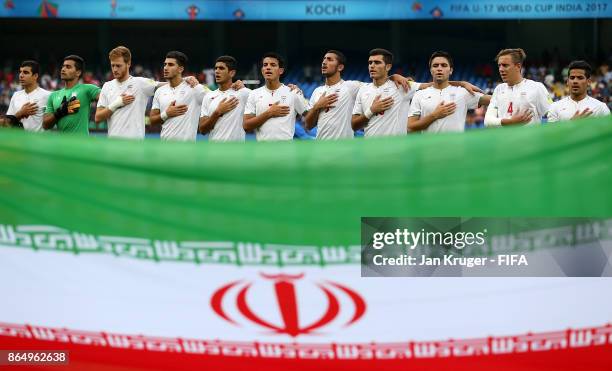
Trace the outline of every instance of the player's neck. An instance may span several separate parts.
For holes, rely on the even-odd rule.
[[[229,80],[225,82],[220,84],[219,86],[219,90],[222,91],[226,91],[230,89],[232,85],[232,81],[230,80]]]
[[[510,87],[517,85],[523,81],[523,77],[521,76],[520,76],[515,80],[509,81],[507,82],[508,86],[512,86]]]
[[[341,79],[341,78],[340,74],[334,74],[334,75],[327,77],[326,78],[325,84],[328,86],[331,86],[337,84]]]
[[[130,76],[131,75],[127,74],[121,78],[119,78],[116,80],[120,83],[122,83],[126,81]]]
[[[586,98],[587,97],[587,93],[585,91],[583,94],[577,95],[570,94],[570,98],[574,101],[579,102]]]
[[[436,89],[437,89],[441,90],[449,86],[450,86],[450,84],[448,80],[445,80],[447,81],[439,82],[434,81],[433,83],[433,87]]]
[[[78,79],[75,79],[71,80],[65,80],[65,87],[66,89],[70,89],[77,85],[79,80]]]
[[[387,82],[388,78],[388,76],[384,76],[384,77],[377,79],[373,79],[373,84],[377,87],[379,87],[383,85]]]
[[[173,88],[177,87],[179,85],[183,82],[182,77],[183,76],[178,75],[172,78],[168,81],[170,86]]]
[[[29,94],[38,88],[38,84],[36,83],[26,86],[24,86],[24,89],[27,94]]]
[[[273,81],[266,80],[265,84],[266,88],[270,90],[274,90],[278,89],[281,85],[281,82],[278,80],[271,80]]]

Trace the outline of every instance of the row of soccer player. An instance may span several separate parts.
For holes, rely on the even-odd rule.
[[[110,137],[141,139],[145,136],[145,112],[149,97],[154,96],[150,118],[151,124],[162,124],[161,139],[194,141],[199,131],[214,141],[239,141],[245,139],[245,131],[254,131],[258,140],[291,140],[294,136],[296,117],[302,116],[306,129],[317,127],[317,139],[353,138],[355,130],[364,129],[365,137],[404,135],[416,131],[443,132],[463,131],[467,111],[482,105],[488,106],[485,117],[485,126],[499,126],[539,123],[547,114],[549,122],[611,114],[606,105],[586,95],[592,68],[584,60],[570,63],[568,81],[571,95],[553,104],[543,84],[521,77],[526,55],[522,49],[504,49],[495,57],[503,83],[497,86],[492,95],[485,95],[476,87],[466,82],[449,81],[453,71],[453,59],[448,53],[440,51],[433,53],[428,61],[433,82],[418,83],[398,75],[390,75],[394,55],[385,49],[374,49],[369,52],[368,69],[372,82],[344,81],[341,75],[347,60],[339,50],[329,50],[323,57],[321,71],[325,78],[325,85],[317,87],[308,102],[298,87],[280,83],[284,68],[283,58],[275,53],[267,53],[261,59],[261,72],[266,85],[251,91],[239,81],[234,82],[237,66],[236,59],[228,55],[217,58],[214,69],[218,90],[210,91],[194,78],[182,76],[187,63],[186,54],[176,51],[167,52],[163,70],[166,82],[156,82],[150,79],[130,76],[131,52],[121,45],[108,53],[114,79],[105,83],[101,89],[95,85],[78,83],[85,67],[83,59],[75,55],[67,56],[62,63],[61,78],[65,84],[64,88],[51,93],[37,86],[38,64],[32,60],[21,63],[19,78],[24,89],[14,93],[4,123],[14,126],[21,126],[28,130],[56,129],[62,132],[88,133],[90,102],[97,100],[95,122],[107,121]]]

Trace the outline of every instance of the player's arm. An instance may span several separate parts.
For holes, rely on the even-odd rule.
[[[240,102],[236,97],[232,96],[229,99],[225,98],[222,99],[216,109],[208,116],[204,116],[200,117],[199,122],[199,130],[202,134],[206,134],[210,132],[214,127],[219,118],[223,116],[223,114],[227,113],[236,108]]]
[[[351,126],[354,131],[364,128],[368,123],[371,118],[375,115],[388,109],[392,107],[394,102],[392,97],[390,96],[380,100],[380,95],[377,95],[374,99],[372,105],[363,113],[359,113],[355,114],[355,110],[351,120]]]
[[[290,107],[286,105],[281,105],[277,102],[270,106],[267,110],[258,115],[252,114],[244,114],[243,127],[245,131],[251,131],[261,126],[268,120],[275,117],[282,117],[288,115],[290,112]]]
[[[433,112],[427,115],[414,115],[409,117],[408,122],[408,127],[409,131],[421,131],[427,129],[433,122],[437,120],[445,117],[455,112],[456,108],[456,104],[453,102],[445,103],[443,100],[436,108]]]
[[[530,121],[533,116],[533,112],[530,110],[521,111],[517,111],[512,117],[503,119],[499,118],[497,104],[493,103],[488,106],[485,116],[484,122],[486,127],[494,127],[515,125],[524,124]]]
[[[461,87],[465,89],[472,95],[476,93],[484,93],[480,88],[466,81],[449,81],[449,84],[453,86]]]
[[[478,105],[479,106],[488,106],[490,103],[492,96],[490,95],[483,95],[479,98]]]
[[[547,122],[551,123],[560,121],[560,118],[558,114],[557,106],[556,104],[552,104],[547,116]]]
[[[334,93],[327,96],[325,91],[318,100],[313,104],[311,109],[309,109],[304,118],[304,122],[306,130],[310,130],[316,126],[317,126],[318,118],[321,110],[335,108],[334,104],[338,101],[338,95]]]
[[[73,96],[69,101],[65,96],[63,99],[59,107],[55,110],[53,110],[53,106],[51,100],[51,95],[48,102],[46,112],[43,117],[43,124],[42,122],[43,129],[48,130],[53,128],[57,123],[60,119],[70,114],[77,113],[80,107],[80,101]]]
[[[23,128],[23,123],[22,125],[21,120],[30,116],[35,115],[38,109],[38,105],[36,103],[28,102],[23,105],[19,110],[16,109],[15,104],[15,100],[11,99],[5,118],[0,118],[0,126],[11,127]]]
[[[134,102],[135,98],[133,95],[127,95],[123,94],[117,98],[106,107],[100,105],[103,103],[99,103],[95,114],[95,122],[98,123],[105,121],[112,116],[113,113],[119,109]]]
[[[149,118],[152,125],[163,124],[164,120],[162,120],[160,110],[158,109],[151,109]]]

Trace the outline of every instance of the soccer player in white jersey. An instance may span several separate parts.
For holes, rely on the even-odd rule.
[[[321,67],[321,71],[325,78],[325,85],[316,88],[312,94],[309,103],[308,112],[304,118],[305,127],[308,131],[318,125],[316,139],[333,139],[352,138],[354,134],[351,125],[351,116],[358,90],[363,83],[359,81],[346,81],[341,78],[341,73],[344,69],[346,62],[344,54],[336,50],[330,50],[324,55]],[[399,75],[393,75],[389,78],[394,81],[396,85],[401,86],[407,91],[412,88],[417,90],[420,85]]]
[[[215,81],[219,88],[205,96],[202,104],[199,122],[199,131],[203,134],[209,134],[209,140],[214,141],[245,141],[245,132],[243,126],[243,113],[251,90],[245,87],[236,90],[232,88],[232,81],[235,76],[237,68],[237,62],[235,58],[231,56],[221,56],[216,60],[214,69],[215,73]]]
[[[22,62],[19,71],[19,81],[23,89],[16,92],[11,98],[8,109],[6,113],[5,123],[9,126],[16,127],[22,127],[27,131],[42,131],[43,114],[50,92],[44,89],[40,88],[37,81],[39,76],[39,65],[36,61],[30,60]]]
[[[114,79],[105,83],[102,88],[94,120],[98,123],[106,120],[108,124],[108,137],[135,139],[143,139],[145,135],[145,113],[148,99],[154,95],[155,89],[169,83],[159,82],[143,77],[134,77],[129,74],[132,56],[130,50],[124,46],[119,46],[110,51],[109,58]],[[193,88],[200,83],[192,76],[184,78]]]
[[[465,88],[450,85],[449,79],[453,71],[453,59],[446,51],[436,51],[430,56],[429,63],[430,72],[433,78],[433,86],[417,91],[412,99],[408,123],[408,131],[442,132],[463,132],[465,128],[466,117],[468,109],[474,109],[481,105],[488,105],[491,97],[482,93],[470,94]]]
[[[247,131],[254,130],[258,141],[281,140],[292,140],[295,132],[296,115],[303,115],[307,109],[307,102],[299,90],[294,92],[287,86],[280,82],[280,77],[284,72],[284,59],[276,53],[267,53],[263,56],[261,72],[265,81],[265,85],[252,91],[249,95],[244,113],[243,127]]]
[[[167,53],[164,63],[164,77],[170,83],[159,88],[155,93],[150,114],[150,120],[152,124],[162,123],[162,129],[160,137],[163,140],[195,141],[197,136],[200,112],[203,99],[209,90],[201,85],[192,88],[181,78],[188,60],[184,53],[177,51],[172,51]]]
[[[406,121],[401,122],[400,118],[404,106],[409,104],[411,93],[398,88],[389,78],[389,72],[392,68],[393,54],[387,50],[378,48],[370,51],[368,63],[370,76],[372,79],[372,83],[363,84],[358,91],[353,111],[351,122],[353,130],[364,128],[364,137],[406,135]]]
[[[542,83],[527,79],[522,77],[522,70],[526,55],[522,49],[505,49],[499,52],[496,58],[499,72],[503,82],[495,88],[485,116],[485,127],[495,127],[511,125],[540,123],[542,117],[546,115],[552,102],[546,88]]]
[[[610,115],[610,111],[606,104],[588,96],[587,89],[591,82],[592,67],[585,61],[572,61],[568,67],[568,74],[567,83],[570,93],[570,95],[552,104],[548,116],[548,122],[552,122],[572,120],[584,118],[590,116],[601,116]]]

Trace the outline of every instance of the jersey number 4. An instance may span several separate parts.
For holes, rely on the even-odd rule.
[[[509,113],[511,116],[513,113],[513,102],[510,102],[510,104],[508,108],[507,113]]]

